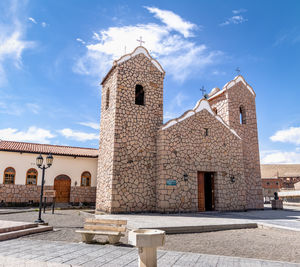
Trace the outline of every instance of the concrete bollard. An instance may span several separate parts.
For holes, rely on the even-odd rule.
[[[163,246],[165,242],[165,231],[153,229],[136,229],[138,230],[133,230],[129,232],[128,238],[129,244],[133,245],[137,247],[138,247],[139,259],[139,267],[156,267],[157,265],[157,247]]]
[[[272,200],[271,202],[272,208],[273,210],[282,209],[283,209],[283,201],[280,199],[275,199],[277,200]]]

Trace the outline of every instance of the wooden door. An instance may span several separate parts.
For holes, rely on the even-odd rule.
[[[211,173],[211,183],[212,197],[212,210],[215,210],[215,204],[214,189],[214,173]]]
[[[54,181],[54,190],[56,190],[56,202],[59,203],[68,203],[70,199],[71,180],[68,176],[64,175],[59,175],[61,176],[56,177]]]
[[[205,211],[205,194],[204,177],[204,172],[198,172],[198,211]]]

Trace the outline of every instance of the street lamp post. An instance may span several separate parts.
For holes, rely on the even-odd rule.
[[[47,166],[46,168],[45,163],[43,166],[43,158],[41,154],[36,158],[36,164],[38,167],[38,168],[42,169],[42,173],[41,190],[40,194],[39,211],[39,216],[35,223],[44,223],[44,222],[41,218],[42,204],[43,196],[44,182],[45,170],[51,166],[53,162],[53,157],[50,153],[46,158],[46,162]]]

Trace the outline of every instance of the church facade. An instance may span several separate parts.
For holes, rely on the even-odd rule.
[[[194,108],[185,112],[182,116],[163,124],[163,84],[165,73],[160,64],[152,58],[144,47],[139,46],[130,54],[125,55],[115,62],[102,82],[102,97],[100,131],[100,140],[97,177],[96,210],[112,213],[141,212],[192,212],[214,210],[222,211],[256,209],[263,208],[255,100],[255,93],[251,86],[240,75],[225,85],[223,89],[214,88],[207,97],[199,100]]]

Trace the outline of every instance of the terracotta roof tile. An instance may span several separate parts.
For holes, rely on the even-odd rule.
[[[8,141],[0,140],[0,151],[22,152],[33,153],[37,153],[48,154],[50,153],[54,155],[74,156],[83,157],[91,157],[95,158],[98,157],[98,149],[77,147],[63,146],[44,144],[30,143],[22,142]]]

